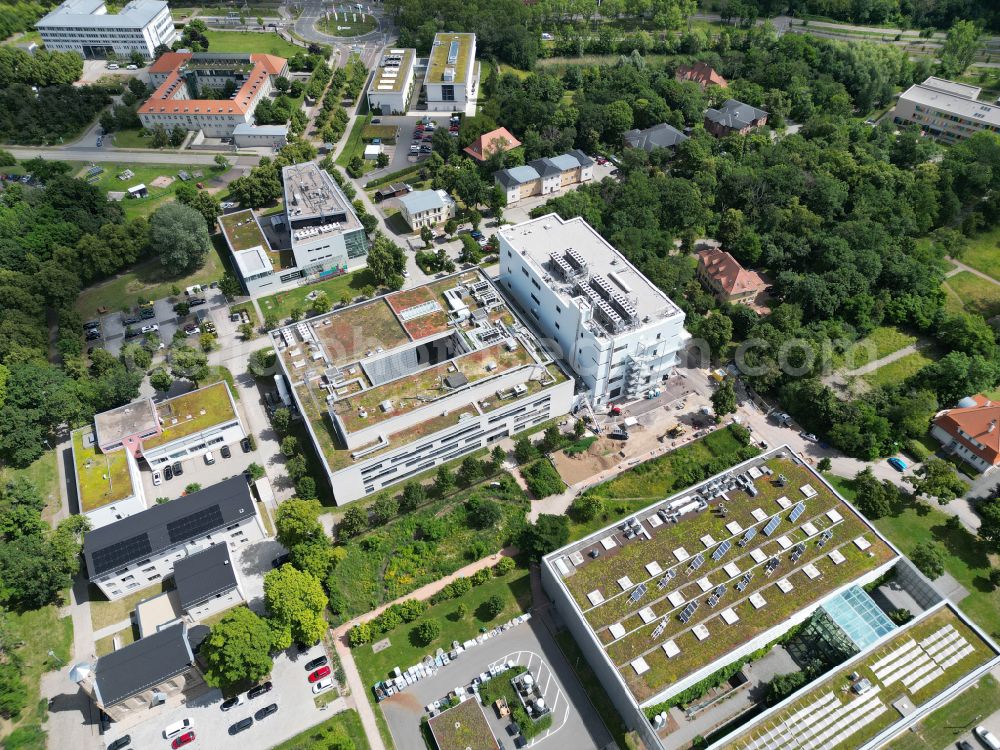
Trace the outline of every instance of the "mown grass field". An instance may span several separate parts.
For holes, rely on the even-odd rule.
[[[968,311],[980,314],[988,319],[1000,313],[1000,286],[967,271],[963,271],[945,280],[945,284],[952,289],[962,302]]]
[[[873,371],[863,375],[862,379],[873,387],[901,383],[928,364],[935,360],[922,351],[917,351],[886,364]]]
[[[264,53],[289,58],[302,51],[302,49],[284,40],[275,33],[267,32],[251,32],[210,30],[205,33],[209,41],[209,49],[216,51],[254,53]]]
[[[959,260],[965,264],[974,268],[1000,281],[1000,228],[996,228],[991,231],[982,233],[969,240],[967,247]]]
[[[348,709],[331,717],[322,723],[312,727],[272,749],[275,750],[322,750],[326,748],[354,748],[354,750],[369,750],[370,746],[367,739],[358,713],[353,709]]]
[[[848,348],[843,354],[835,358],[835,365],[850,370],[856,369],[915,343],[918,338],[893,326],[880,326]]]
[[[273,315],[282,321],[289,317],[293,309],[297,307],[304,311],[308,310],[309,302],[306,298],[312,292],[324,291],[332,304],[337,304],[346,295],[353,298],[361,294],[362,290],[370,286],[375,288],[375,280],[366,267],[354,272],[341,275],[313,284],[261,298],[259,303],[264,316]]]

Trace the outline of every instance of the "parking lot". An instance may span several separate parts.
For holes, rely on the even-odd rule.
[[[188,322],[193,322],[208,314],[218,325],[220,320],[228,319],[226,311],[227,306],[225,298],[218,289],[207,288],[198,294],[207,301],[204,305],[192,308],[190,314],[180,319],[174,311],[174,303],[169,299],[160,299],[153,302],[154,317],[141,319],[138,312],[124,313],[120,310],[111,311],[99,317],[100,323],[100,338],[86,342],[87,347],[103,348],[117,357],[126,340],[126,320],[139,319],[129,327],[136,333],[135,340],[140,341],[142,326],[157,325],[160,340],[169,345],[176,330]],[[221,309],[221,314],[213,314]]]
[[[382,125],[392,125],[398,127],[398,133],[396,145],[386,147],[386,152],[390,154],[390,162],[387,167],[367,173],[364,178],[364,183],[377,179],[381,176],[405,169],[418,161],[429,157],[429,153],[420,154],[419,160],[416,156],[411,158],[410,147],[413,140],[414,129],[419,119],[432,119],[437,127],[443,127],[447,130],[450,113],[440,113],[419,118],[410,116],[386,116],[379,118]]]
[[[208,487],[224,480],[242,473],[252,462],[263,463],[255,450],[244,453],[239,443],[228,446],[231,458],[223,458],[220,446],[212,450],[215,463],[207,464],[204,456],[191,457],[178,462],[181,466],[183,473],[168,480],[161,469],[161,484],[153,485],[153,473],[143,461],[141,472],[145,497],[152,499],[162,497],[174,500],[182,495],[185,487],[192,483],[197,483],[204,487]]]
[[[322,645],[318,645],[299,655],[295,646],[275,657],[271,679],[273,690],[226,712],[221,710],[222,694],[218,689],[210,689],[183,705],[160,711],[153,709],[151,716],[140,724],[123,729],[115,725],[104,736],[105,746],[124,734],[131,736],[131,747],[140,750],[169,747],[169,742],[163,736],[163,728],[188,717],[196,736],[192,748],[266,748],[278,744],[346,707],[344,698],[337,698],[324,709],[316,708],[304,664],[325,652]],[[278,712],[264,718],[235,736],[228,735],[229,727],[272,703],[278,704]]]
[[[509,661],[529,667],[543,693],[543,698],[553,711],[553,722],[550,730],[530,742],[529,746],[544,750],[601,748],[611,742],[611,738],[589,701],[573,671],[549,633],[537,619],[533,618],[463,653],[458,659],[439,669],[438,674],[423,679],[380,703],[398,750],[425,750],[419,727],[421,718],[426,712],[426,706],[445,697],[458,687],[470,685],[475,677],[492,666]],[[513,739],[507,731],[510,721],[498,718],[493,707],[486,707],[486,714],[495,735],[508,747],[514,747]],[[411,665],[399,665],[404,669]]]

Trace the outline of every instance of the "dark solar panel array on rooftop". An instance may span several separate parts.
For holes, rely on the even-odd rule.
[[[178,543],[197,537],[212,529],[223,525],[223,518],[221,510],[218,505],[213,505],[171,522],[167,524],[167,531],[171,542]]]
[[[118,567],[143,556],[150,554],[152,549],[148,534],[144,533],[121,541],[99,550],[93,554],[94,574],[98,575]]]

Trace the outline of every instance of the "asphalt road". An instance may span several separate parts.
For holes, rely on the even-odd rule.
[[[215,153],[211,152],[181,151],[148,151],[113,149],[79,146],[55,148],[9,146],[5,147],[18,161],[37,157],[70,161],[104,163],[108,162],[121,163],[198,165],[214,165]],[[255,167],[260,159],[260,154],[247,154],[238,156],[227,155],[232,165],[244,167]]]

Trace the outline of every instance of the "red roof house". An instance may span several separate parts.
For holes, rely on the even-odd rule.
[[[700,88],[704,89],[709,85],[714,85],[724,88],[728,88],[728,81],[720,75],[710,66],[703,62],[699,62],[692,65],[683,65],[679,66],[675,73],[675,79],[679,81],[692,81],[699,84]]]
[[[769,287],[760,275],[754,271],[744,269],[740,263],[730,254],[720,248],[708,248],[697,253],[698,263],[698,276],[712,291],[719,301],[742,304],[754,305],[759,295]]]
[[[931,433],[944,447],[945,451],[953,453],[981,472],[986,472],[1000,465],[1000,402],[993,401],[981,393],[961,400],[956,408],[941,411],[932,422]]]
[[[465,153],[478,161],[483,162],[499,149],[509,151],[522,145],[506,128],[501,127],[483,134],[470,145],[464,149]]]

